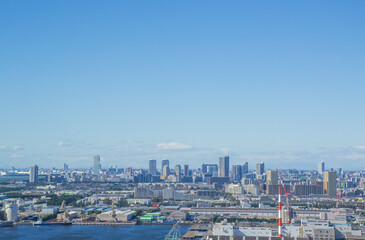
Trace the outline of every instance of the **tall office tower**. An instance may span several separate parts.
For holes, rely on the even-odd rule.
[[[266,171],[267,185],[278,185],[278,172],[275,170],[268,170]]]
[[[240,181],[242,178],[242,166],[240,165],[233,165],[232,168],[232,176],[234,180],[236,180]]]
[[[157,175],[157,161],[155,160],[149,160],[149,174],[151,174],[153,176]]]
[[[328,194],[330,196],[336,196],[337,194],[337,186],[336,175],[336,171],[323,171],[323,192],[324,194]]]
[[[243,164],[242,167],[242,175],[243,175],[247,174],[249,169],[248,168],[248,162],[245,162],[244,166]]]
[[[189,176],[189,165],[185,164],[187,165],[184,165],[184,176]]]
[[[229,156],[224,156],[226,157],[220,157],[219,160],[219,169],[218,173],[219,177],[229,177]]]
[[[38,181],[38,167],[39,166],[35,165],[30,167],[29,176],[29,182],[32,183],[37,183]]]
[[[265,171],[264,162],[259,162],[261,163],[256,163],[256,175],[263,175],[263,174]]]
[[[174,169],[177,181],[178,182],[182,181],[181,180],[181,166],[180,165],[176,165]]]
[[[64,171],[68,171],[68,166],[65,162],[64,165]]]
[[[100,162],[100,157],[101,156],[98,155],[94,156],[94,175],[99,175],[100,173],[100,165],[101,167]]]
[[[320,174],[324,173],[322,172],[325,171],[325,164],[322,160],[318,165],[318,173]]]
[[[167,160],[162,160],[162,167],[161,168],[163,172],[163,170],[165,165],[167,165],[169,168],[169,160],[165,159]]]
[[[164,179],[167,179],[170,174],[170,169],[168,165],[164,165],[163,168],[162,175]]]

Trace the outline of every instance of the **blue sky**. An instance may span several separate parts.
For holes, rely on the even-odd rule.
[[[42,167],[61,167],[65,161],[72,167],[90,167],[94,154],[100,154],[103,166],[147,167],[147,160],[169,158],[173,165],[187,163],[197,168],[204,162],[218,162],[219,155],[230,154],[233,165],[249,161],[251,168],[258,161],[265,161],[268,168],[285,167],[315,169],[319,161],[326,161],[328,167],[351,169],[365,169],[365,93],[365,1],[324,1],[0,1],[0,167],[26,167],[37,162]]]

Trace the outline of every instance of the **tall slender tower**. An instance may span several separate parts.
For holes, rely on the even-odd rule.
[[[97,155],[95,156],[94,157],[94,175],[99,175],[100,173],[100,157],[101,156]]]
[[[322,160],[318,165],[318,173],[320,174],[324,173],[322,172],[325,171],[325,164]]]
[[[244,162],[246,163],[243,165],[242,166],[242,175],[244,175],[248,173],[248,162]]]
[[[157,165],[157,161],[155,160],[149,160],[149,174],[151,174],[153,176],[157,175],[157,169],[156,171]]]
[[[184,176],[189,176],[189,165],[185,164],[187,165],[184,165]]]
[[[278,198],[278,236],[281,237],[282,237],[282,212],[281,195],[281,186],[279,186],[278,189],[279,193]]]
[[[229,177],[229,156],[224,156],[226,157],[220,157],[219,160],[219,177]]]
[[[39,166],[35,165],[30,167],[29,176],[29,182],[32,183],[37,183],[38,181],[38,167]]]

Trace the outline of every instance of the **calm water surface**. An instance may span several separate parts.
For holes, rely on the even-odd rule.
[[[113,239],[126,240],[162,240],[172,227],[172,225],[143,225],[121,226],[94,226],[90,225],[84,226],[77,225],[69,226],[40,226],[42,227],[26,226],[18,226],[11,228],[0,228],[0,239],[20,239],[24,240],[33,239],[41,240],[46,239],[62,239],[67,240],[100,239],[115,240]],[[190,226],[181,226],[180,229],[182,234],[188,231]]]

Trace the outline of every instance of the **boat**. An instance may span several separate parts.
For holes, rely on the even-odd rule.
[[[63,226],[72,225],[72,222],[44,222],[41,220],[38,221],[33,223],[33,226],[53,226],[58,225]]]
[[[12,227],[15,225],[13,223],[15,222],[12,221],[0,221],[0,227]]]

